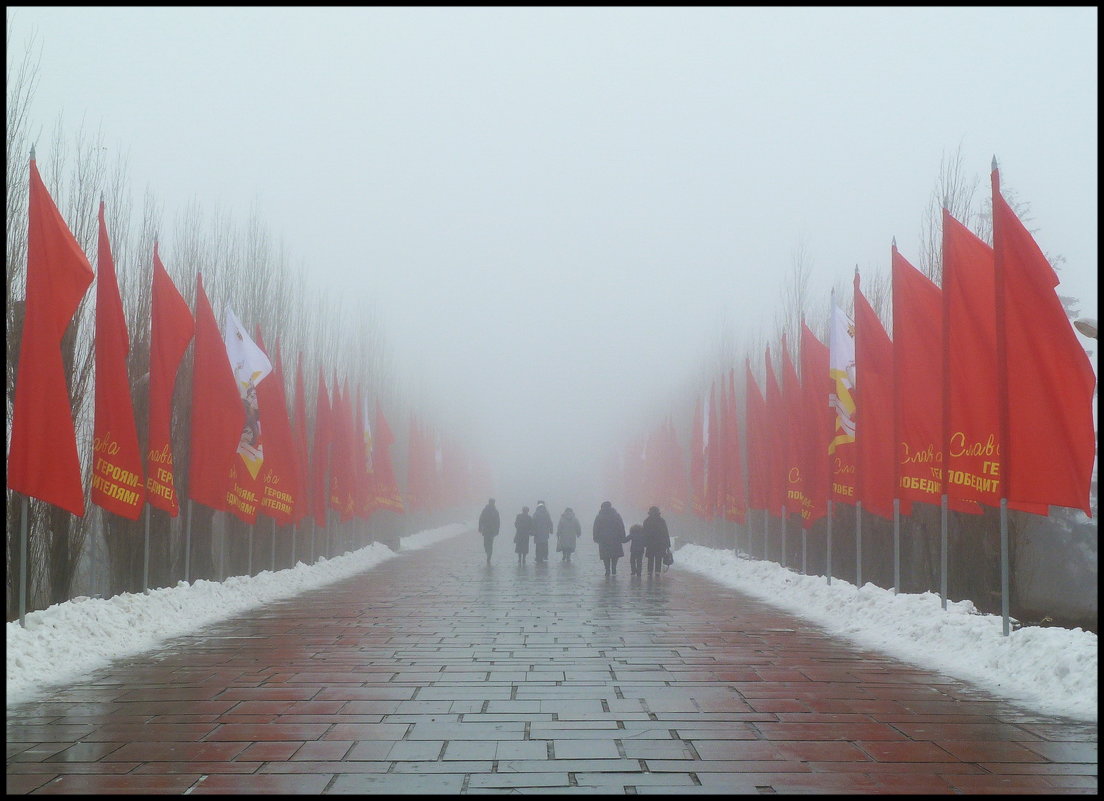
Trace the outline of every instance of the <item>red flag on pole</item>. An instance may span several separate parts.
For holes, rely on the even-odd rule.
[[[723,443],[721,437],[721,420],[716,390],[716,380],[711,385],[710,393],[709,416],[709,439],[706,450],[707,466],[707,485],[706,489],[707,509],[707,515],[709,519],[722,516],[724,511],[722,503],[723,479],[721,473],[722,465]]]
[[[330,462],[331,441],[332,437],[331,426],[331,407],[321,368],[319,372],[311,468],[311,505],[317,527],[322,528],[326,527],[326,512],[329,507],[327,473]]]
[[[300,495],[298,478],[295,440],[288,415],[282,363],[277,342],[272,373],[257,385],[258,403],[262,428],[264,432],[264,456],[259,476],[261,494],[259,511],[283,525],[295,522],[298,518],[296,508]],[[265,351],[259,326],[256,330],[256,344]]]
[[[102,508],[128,519],[137,520],[145,503],[145,488],[127,367],[129,340],[105,219],[105,205],[101,200],[98,213],[98,271],[95,334],[95,397],[93,455],[91,475],[91,500]]]
[[[146,489],[149,503],[175,517],[179,511],[179,503],[174,481],[174,465],[171,437],[172,401],[175,379],[184,352],[194,335],[195,325],[192,314],[167,272],[158,255],[158,246],[155,242],[153,254],[153,270],[150,349],[147,469]]]
[[[765,402],[750,368],[750,360],[745,361],[746,378],[746,439],[748,470],[748,504],[750,508],[764,510],[769,508],[767,456],[764,446],[766,434],[766,413]]]
[[[892,253],[893,335],[894,351],[896,428],[898,443],[898,494],[901,499],[941,505],[943,454],[940,443],[942,438],[942,351],[932,345],[942,340],[942,301],[940,288],[910,264],[893,245]],[[980,514],[980,508],[973,502],[949,499],[949,508]]]
[[[806,435],[810,433],[805,417],[806,411],[798,376],[790,355],[786,335],[782,335],[782,377],[781,398],[783,414],[777,421],[783,426],[783,472],[786,484],[785,505],[789,514],[806,519],[811,512],[810,502],[805,490],[805,470],[809,461],[807,453]]]
[[[829,347],[817,339],[803,320],[801,341],[803,432],[803,490],[807,504],[802,515],[804,528],[808,529],[814,522],[827,515],[827,503],[831,478],[829,471],[829,447],[833,437],[835,414],[829,403],[829,397],[834,386],[829,367],[830,361]]]
[[[895,454],[893,420],[894,399],[893,390],[893,345],[881,322],[861,291],[857,272],[854,280],[856,384],[853,393],[855,400],[855,434],[856,486],[857,498],[867,511],[887,519],[892,519],[895,488]]]
[[[194,363],[191,402],[191,432],[189,462],[189,498],[216,510],[231,511],[227,496],[232,490],[230,474],[238,458],[237,452],[246,418],[241,397],[220,330],[199,274],[197,278]]]
[[[1088,356],[1078,340],[1055,291],[1059,279],[1035,241],[1000,193],[998,170],[994,161],[991,179],[996,272],[997,336],[1001,413],[1002,494],[1010,502],[1078,508],[1091,516],[1090,489],[1096,442],[1092,414],[1095,379]]]
[[[301,350],[298,355],[295,384],[295,394],[294,407],[295,427],[294,432],[295,442],[296,470],[298,491],[295,506],[295,522],[298,522],[311,513],[311,489],[305,392],[302,368],[302,355]]]
[[[777,379],[771,364],[769,345],[766,351],[765,409],[766,421],[764,447],[767,458],[765,466],[768,471],[767,488],[767,498],[769,505],[769,511],[781,510],[786,503],[787,479],[785,459],[787,438],[786,413]]]
[[[352,447],[354,435],[350,409],[348,379],[346,379],[341,392],[335,392],[333,410],[333,439],[330,502],[339,515],[339,519],[344,522],[351,518],[354,514],[356,478],[354,474]],[[337,379],[335,374],[333,384],[337,387]]]
[[[394,475],[389,449],[394,442],[394,437],[377,398],[375,416],[375,429],[373,443],[373,465],[377,506],[398,513],[404,513],[403,500]]]
[[[747,502],[741,460],[741,452],[738,428],[738,415],[734,379],[734,368],[729,368],[727,400],[725,406],[725,455],[724,459],[725,493],[724,507],[726,520],[743,524],[746,520]]]
[[[999,508],[1001,459],[998,451],[1000,412],[996,343],[995,265],[993,250],[943,209],[943,269],[942,288],[943,310],[943,444],[947,482],[945,491],[951,499],[964,499]],[[1047,515],[1046,505],[1011,503],[1012,508]]]
[[[63,335],[94,276],[91,266],[46,189],[32,157],[30,164],[30,177],[25,308],[13,405],[6,486],[15,491],[47,502],[83,517],[84,501],[80,466],[61,347]]]
[[[698,517],[703,519],[707,517],[705,490],[706,473],[704,451],[703,416],[702,403],[696,401],[691,436],[690,473],[691,495],[693,513]]]

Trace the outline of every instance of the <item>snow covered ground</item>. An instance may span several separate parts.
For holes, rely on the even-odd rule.
[[[675,551],[675,570],[688,569],[800,616],[859,645],[979,686],[1026,709],[1095,722],[1098,718],[1098,672],[1097,635],[1078,629],[1024,627],[1004,638],[1000,616],[978,614],[970,602],[950,602],[944,611],[937,594],[898,595],[870,584],[858,588],[837,578],[829,587],[823,577],[803,576],[773,563],[739,559],[732,552],[686,544]],[[124,594],[108,599],[80,598],[26,615],[26,629],[17,622],[7,623],[7,705],[38,699],[51,686],[75,681],[115,659],[147,651],[168,638],[187,633],[254,607],[361,573],[398,554],[378,542],[354,552],[312,565],[215,582],[202,580],[141,594]],[[400,552],[425,547],[471,529],[468,524],[452,524],[401,538]]]

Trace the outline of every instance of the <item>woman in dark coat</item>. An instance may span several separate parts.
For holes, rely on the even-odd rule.
[[[558,522],[556,531],[557,541],[557,550],[562,553],[562,561],[571,562],[571,554],[575,551],[577,541],[581,534],[581,526],[571,507],[567,507],[562,514]]]
[[[599,555],[605,567],[605,575],[616,575],[616,562],[624,553],[622,545],[626,533],[624,523],[620,515],[612,506],[611,501],[604,501],[595,519],[593,526],[593,538],[599,547]]]
[[[516,531],[514,539],[515,545],[515,551],[518,555],[518,565],[524,564],[526,556],[529,551],[529,540],[533,533],[533,520],[529,513],[529,508],[524,506],[522,512],[518,514],[515,520],[515,525]]]
[[[659,576],[663,564],[662,559],[671,544],[668,528],[666,522],[660,515],[660,510],[655,506],[651,506],[643,525],[646,546],[645,553],[648,559],[648,565],[649,575]]]

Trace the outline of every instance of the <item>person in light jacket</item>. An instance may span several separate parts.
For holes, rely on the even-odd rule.
[[[609,500],[603,502],[593,524],[593,538],[599,547],[599,556],[605,567],[605,575],[616,575],[616,564],[618,559],[624,555],[622,544],[625,539],[625,528],[623,520],[620,515],[612,506]]]
[[[571,562],[571,554],[575,551],[577,541],[581,535],[581,524],[571,508],[566,507],[557,524],[556,534],[557,538],[557,551],[562,553],[562,561]]]

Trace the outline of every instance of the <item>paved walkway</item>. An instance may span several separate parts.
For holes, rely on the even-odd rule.
[[[55,694],[51,701],[10,708],[7,717],[7,793],[382,793],[535,792],[622,793],[1090,793],[1097,792],[1097,726],[1023,712],[965,684],[835,640],[807,623],[677,567],[659,579],[629,577],[625,559],[616,577],[606,579],[589,541],[573,563],[517,566],[507,536],[500,536],[493,565],[486,567],[480,537],[473,532],[393,559],[372,571],[172,641],[142,658],[129,659]]]

